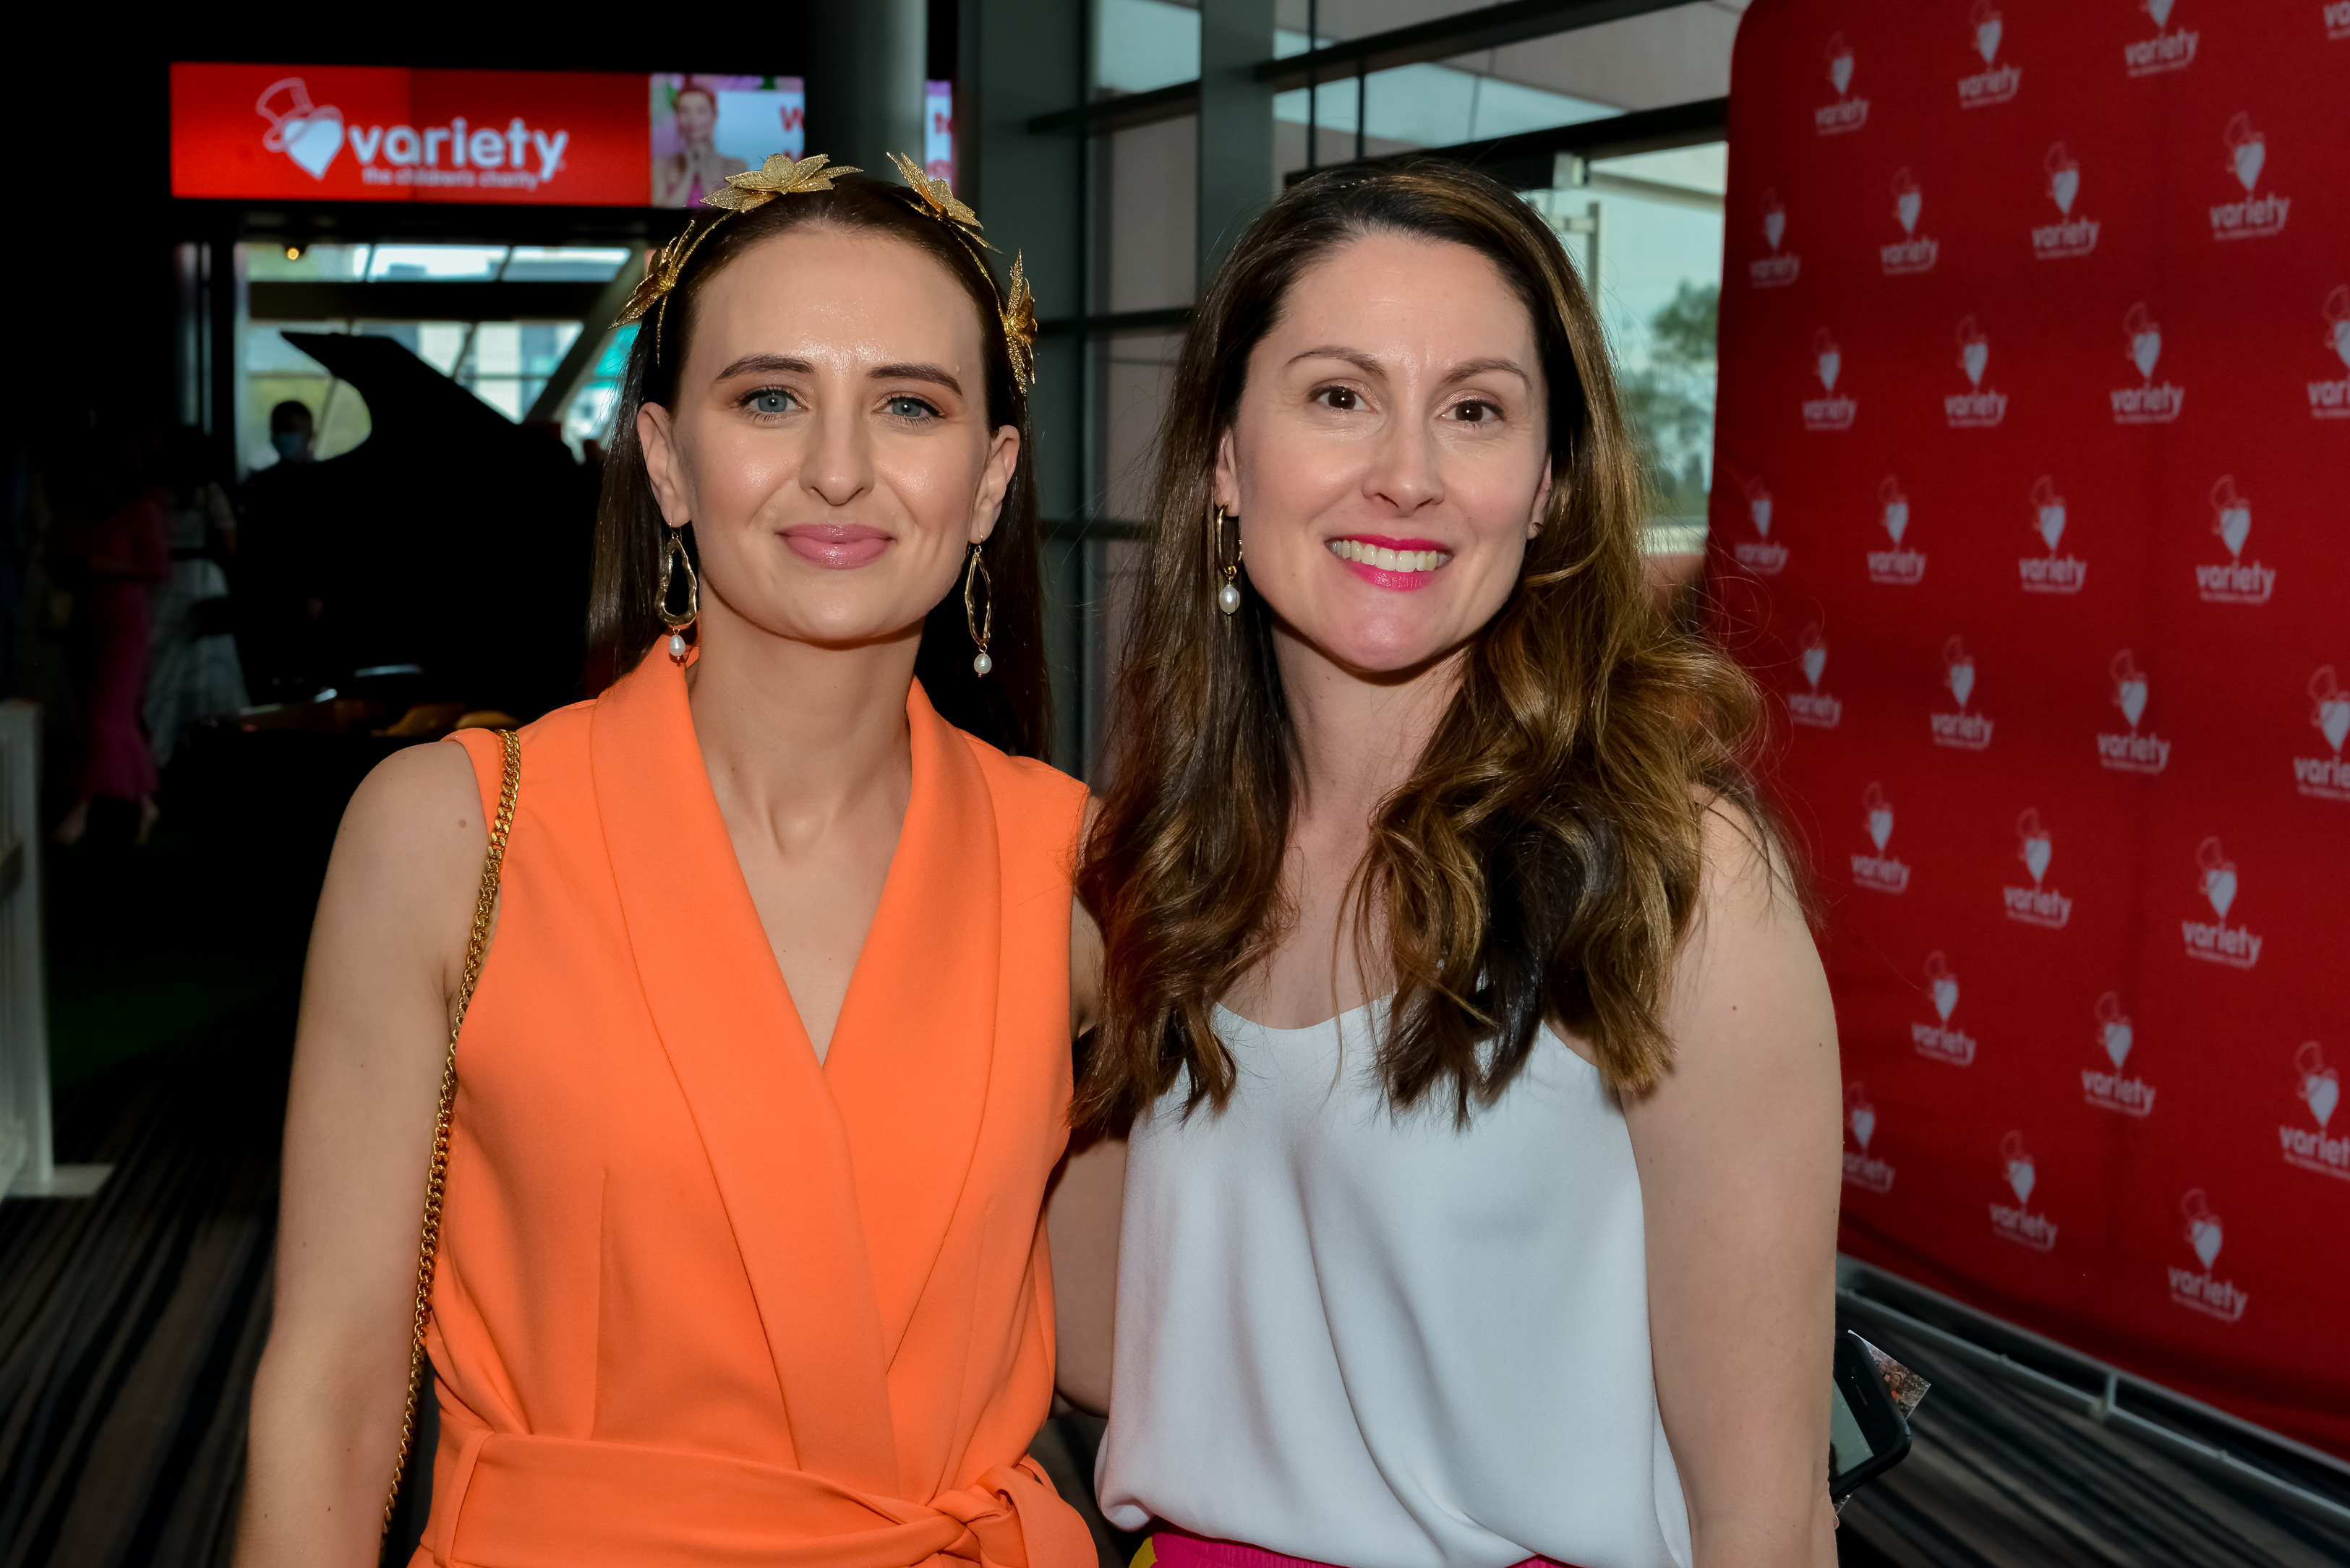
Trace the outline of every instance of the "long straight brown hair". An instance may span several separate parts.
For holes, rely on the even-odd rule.
[[[1216,609],[1210,498],[1217,446],[1238,409],[1249,357],[1306,270],[1355,238],[1385,232],[1465,246],[1492,261],[1530,313],[1546,380],[1553,491],[1511,597],[1463,655],[1458,691],[1405,784],[1378,808],[1356,879],[1358,937],[1391,963],[1397,989],[1376,1064],[1395,1108],[1440,1094],[1458,1122],[1496,1099],[1523,1068],[1547,1018],[1590,1043],[1606,1082],[1623,1093],[1648,1088],[1670,1064],[1660,1012],[1672,960],[1698,903],[1706,805],[1720,799],[1762,824],[1742,753],[1757,720],[1756,696],[1742,672],[1655,607],[1643,581],[1638,535],[1646,511],[1640,465],[1619,413],[1602,329],[1566,255],[1548,226],[1506,187],[1458,165],[1424,159],[1382,171],[1336,170],[1297,184],[1249,227],[1192,314],[1162,429],[1149,517],[1150,546],[1119,685],[1109,792],[1087,843],[1077,886],[1107,940],[1106,1007],[1074,1115],[1120,1126],[1182,1084],[1191,1106],[1225,1105],[1236,1081],[1232,1058],[1211,1027],[1211,1005],[1267,956],[1293,917],[1281,880],[1297,788],[1295,739],[1276,662],[1271,611],[1253,592],[1230,621]]]
[[[1013,755],[1048,757],[1052,712],[1042,628],[1041,549],[1028,400],[1015,379],[999,320],[995,284],[975,253],[900,187],[848,174],[828,191],[787,194],[747,213],[696,220],[715,227],[698,246],[667,301],[664,320],[645,319],[631,347],[612,427],[596,528],[584,684],[592,695],[631,670],[664,632],[657,600],[668,528],[651,488],[637,431],[637,412],[645,403],[670,406],[691,337],[697,297],[712,278],[746,252],[795,228],[814,224],[881,233],[931,256],[952,276],[978,316],[990,429],[1014,426],[1022,436],[1014,472],[983,554],[993,597],[990,675],[975,674],[960,582],[926,617],[914,672],[934,709],[951,722]]]

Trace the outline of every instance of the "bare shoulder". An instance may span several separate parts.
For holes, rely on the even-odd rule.
[[[462,956],[466,909],[473,898],[488,838],[482,794],[469,753],[457,744],[430,743],[406,747],[375,766],[355,793],[342,818],[320,903],[321,936],[354,936],[429,958],[435,967],[451,950]]]

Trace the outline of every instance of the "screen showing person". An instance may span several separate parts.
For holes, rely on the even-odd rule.
[[[659,74],[650,78],[650,196],[654,206],[692,208],[733,174],[760,166],[769,155],[781,151],[795,158],[804,154],[806,95],[802,78]]]

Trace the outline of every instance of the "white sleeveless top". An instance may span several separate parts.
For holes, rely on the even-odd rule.
[[[1391,1116],[1371,1063],[1384,1002],[1305,1030],[1269,1030],[1219,1007],[1214,1024],[1240,1068],[1236,1093],[1222,1115],[1204,1106],[1186,1121],[1180,1087],[1133,1127],[1118,1272],[1112,1410],[1096,1475],[1105,1514],[1124,1530],[1156,1517],[1200,1534],[1351,1568],[1502,1568],[1538,1555],[1581,1568],[1690,1568],[1687,1508],[1657,1407],[1648,1324],[1643,1216],[1638,1171],[1621,1109],[1593,1067],[1545,1029],[1525,1070],[1498,1102],[1457,1132],[1446,1104]]]

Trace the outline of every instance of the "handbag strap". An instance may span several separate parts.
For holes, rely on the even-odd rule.
[[[398,1456],[384,1509],[384,1530],[389,1532],[411,1452],[422,1381],[427,1363],[426,1334],[431,1314],[430,1296],[436,1266],[457,1076],[458,1038],[483,968],[500,885],[503,860],[513,822],[520,779],[521,752],[518,734],[510,729],[497,732],[503,748],[504,766],[499,805],[489,832],[465,961],[444,1057],[421,1231],[412,1317],[409,1376]]]

